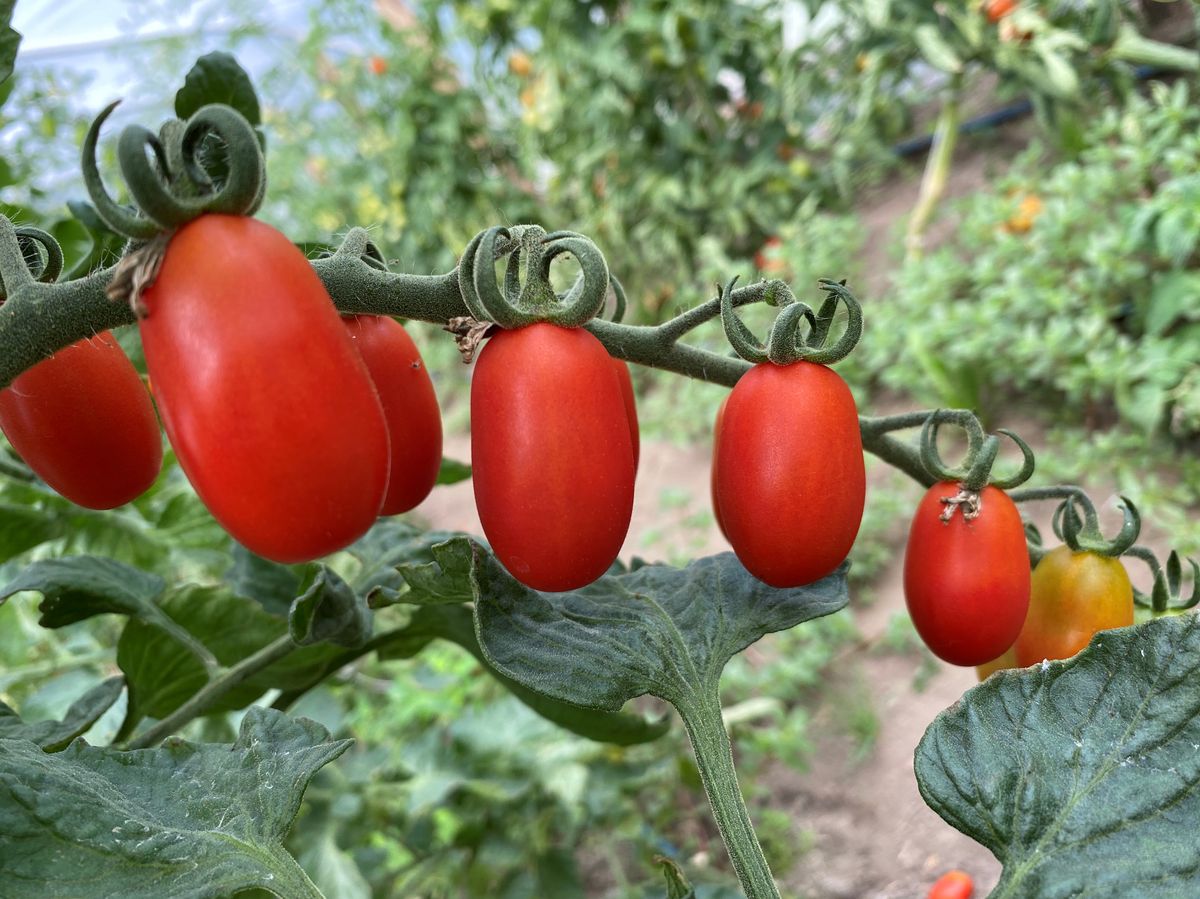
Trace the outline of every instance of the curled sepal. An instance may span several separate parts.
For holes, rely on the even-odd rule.
[[[1034,568],[1047,552],[1041,532],[1033,522],[1027,520],[1023,522],[1027,549],[1030,559],[1030,566]]]
[[[1160,564],[1156,555],[1148,547],[1136,545],[1129,548],[1125,553],[1146,563],[1150,568],[1154,579],[1152,588],[1149,596],[1134,588],[1134,599],[1137,604],[1151,609],[1156,616],[1187,611],[1200,605],[1200,566],[1195,559],[1189,558],[1185,561],[1191,566],[1191,593],[1185,597],[1183,587],[1183,561],[1177,551],[1171,551],[1165,566]]]
[[[118,233],[136,240],[150,240],[162,230],[153,222],[139,215],[133,210],[119,204],[109,194],[102,181],[97,164],[97,145],[100,128],[119,103],[118,99],[100,112],[89,128],[83,143],[81,161],[84,182],[97,213],[107,227]]]
[[[965,493],[977,494],[989,484],[1005,490],[1018,486],[1033,474],[1034,458],[1029,446],[1012,432],[1002,429],[997,432],[1011,438],[1022,451],[1023,461],[1019,471],[1006,478],[992,477],[992,471],[999,449],[999,441],[996,436],[986,435],[975,414],[967,410],[952,410],[940,409],[934,411],[924,423],[920,440],[920,457],[927,471],[938,480],[960,482]],[[944,423],[954,423],[965,430],[968,442],[966,454],[960,466],[950,467],[944,462],[937,448],[939,429]]]
[[[82,165],[86,187],[101,219],[113,230],[135,240],[147,240],[164,231],[172,230],[205,213],[251,215],[260,205],[265,188],[265,171],[259,143],[251,126],[234,109],[217,103],[203,107],[183,123],[168,122],[158,135],[139,125],[126,126],[119,137],[117,153],[119,166],[140,215],[120,205],[107,193],[97,169],[96,154],[99,130],[117,104],[113,103],[101,112],[91,126],[83,144]]]
[[[734,277],[724,288],[717,284],[721,319],[726,336],[737,355],[749,362],[755,364],[769,361],[767,348],[755,336],[734,312],[733,293],[738,277]]]
[[[30,226],[19,226],[15,231],[22,254],[31,275],[35,280],[46,283],[54,283],[63,271],[64,263],[64,254],[58,241],[46,231]]]
[[[1110,540],[1105,539],[1100,532],[1096,509],[1085,493],[1079,491],[1067,497],[1056,509],[1052,522],[1055,533],[1073,552],[1088,552],[1115,558],[1123,554],[1133,546],[1140,534],[1141,520],[1140,515],[1131,500],[1122,496],[1120,502],[1124,520],[1120,532]]]
[[[1006,429],[997,429],[997,433],[1009,437],[1018,447],[1022,454],[1022,463],[1018,470],[1011,475],[1003,478],[992,476],[988,482],[1001,489],[1008,490],[1015,488],[1026,482],[1032,475],[1035,469],[1035,458],[1031,448],[1015,433]]]
[[[473,318],[480,322],[492,322],[506,329],[518,328],[537,322],[549,322],[566,328],[581,327],[602,311],[610,281],[607,261],[591,239],[573,232],[561,231],[548,234],[539,226],[525,225],[508,228],[494,227],[474,236],[460,260],[458,274],[460,291]],[[559,297],[550,283],[550,269],[554,259],[567,254],[574,256],[580,267],[580,275],[570,289]],[[497,277],[496,262],[505,258],[506,266],[503,282]]]
[[[830,365],[844,358],[856,345],[862,333],[862,316],[860,304],[844,283],[823,279],[818,282],[827,295],[816,313],[805,303],[798,301],[784,282],[771,282],[763,300],[782,309],[772,325],[764,347],[735,314],[732,298],[733,281],[721,294],[721,315],[726,334],[737,354],[748,361],[755,363],[766,361],[781,365],[802,361]],[[846,328],[833,345],[827,345],[831,328],[839,304],[845,304],[848,314]]]
[[[820,279],[818,283],[826,293],[826,297],[816,315],[816,322],[805,343],[801,356],[805,361],[829,365],[844,358],[854,349],[862,335],[863,319],[860,303],[844,282]],[[837,341],[831,346],[826,346],[830,330],[839,302],[847,309],[847,321],[845,329]]]

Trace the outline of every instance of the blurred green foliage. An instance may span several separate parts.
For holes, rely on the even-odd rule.
[[[1106,112],[1083,134],[1084,146],[1077,158],[1047,165],[1046,151],[1035,145],[995,184],[956,203],[954,236],[934,252],[897,272],[890,301],[872,318],[872,339],[864,342],[857,361],[884,386],[902,390],[923,402],[970,406],[992,421],[1012,405],[1014,391],[1054,410],[1057,418],[1096,427],[1113,423],[1181,438],[1200,433],[1200,315],[1193,300],[1200,288],[1200,257],[1197,253],[1200,188],[1200,114],[1184,81],[1170,89],[1156,83],[1150,96]]]

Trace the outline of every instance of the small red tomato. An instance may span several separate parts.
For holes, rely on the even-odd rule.
[[[368,67],[372,74],[376,76],[382,76],[388,71],[388,63],[382,56],[374,55],[368,59]]]
[[[157,278],[142,296],[147,312],[139,323],[147,363],[167,435],[193,487],[218,522],[247,548],[271,560],[290,564],[314,559],[347,546],[371,527],[381,508],[389,476],[389,439],[380,401],[367,371],[318,276],[300,251],[278,230],[248,217],[206,214],[182,226],[170,240]]]
[[[933,654],[952,664],[966,666],[984,665],[1002,655],[1015,642],[1025,619],[1030,597],[1030,571],[1023,524],[1015,504],[1003,490],[989,485],[980,494],[980,512],[974,519],[966,520],[960,507],[947,522],[940,517],[946,506],[941,500],[955,496],[961,487],[955,482],[939,482],[928,490],[918,507],[911,526],[904,563],[904,586],[907,606],[916,629]]]
[[[633,387],[631,374],[627,363],[622,360],[614,358],[612,361],[620,386],[631,435],[635,472],[639,464],[640,450],[640,436],[635,394]]]
[[[1003,18],[1011,14],[1018,6],[1017,0],[985,0],[983,5],[985,14],[988,20],[992,24],[996,24]]]
[[[777,236],[770,236],[754,256],[754,262],[757,269],[764,272],[776,272],[782,270],[784,266],[782,261],[776,258],[776,252],[782,245],[782,239]]]
[[[865,471],[857,411],[850,389],[832,369],[820,364],[801,361],[785,365],[758,363],[740,379],[728,397],[716,439],[716,504],[728,538],[742,564],[756,577],[774,587],[791,587],[811,583],[833,572],[845,560],[857,536],[865,501]]]
[[[369,315],[344,318],[344,322],[357,350],[365,363],[378,393],[388,427],[391,451],[390,479],[381,514],[393,515],[412,510],[427,497],[435,485],[441,461],[443,437],[439,406],[432,381],[415,344],[404,328],[390,317]]]
[[[611,358],[601,343],[586,330],[540,323],[500,332],[488,339],[476,362],[471,389],[471,427],[473,486],[482,528],[496,556],[516,579],[537,590],[562,591],[580,588],[602,576],[616,558],[627,532],[632,511],[635,468],[628,414]]]
[[[1032,575],[1032,591],[1029,609],[1015,647],[1016,661],[1022,666],[1034,665],[1046,659],[1057,660],[1070,658],[1086,647],[1096,633],[1104,630],[1132,625],[1134,621],[1133,589],[1121,560],[1090,552],[1075,552],[1066,546],[1060,546],[1044,555]]]
[[[972,877],[964,872],[955,870],[942,876],[933,886],[928,894],[927,899],[971,899],[974,892]]]
[[[716,414],[713,430],[714,438],[713,442],[710,486],[714,516],[719,529],[723,537],[728,541],[728,534],[723,521],[718,499],[717,479],[718,457],[718,450],[723,419],[728,399],[728,395],[722,401]]]
[[[135,499],[153,484],[162,465],[162,440],[153,406],[135,368],[108,331],[68,346],[18,376],[9,387],[0,392],[0,427],[18,454],[50,487],[76,504],[93,509],[111,509]]]

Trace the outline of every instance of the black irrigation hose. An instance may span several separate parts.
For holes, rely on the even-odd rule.
[[[971,134],[988,130],[1028,116],[1033,112],[1032,102],[1026,98],[1011,103],[991,112],[980,115],[965,122],[959,128],[959,134]],[[928,152],[932,144],[932,133],[896,143],[891,150],[902,159]],[[1136,81],[1144,81],[1174,71],[1165,68],[1150,66],[1137,66],[1134,73]]]

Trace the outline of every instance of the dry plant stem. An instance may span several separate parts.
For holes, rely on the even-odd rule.
[[[960,75],[954,75],[948,87],[945,99],[937,121],[933,141],[924,172],[918,200],[910,217],[906,240],[906,256],[911,260],[920,258],[924,248],[925,230],[944,193],[958,136],[960,113],[959,105],[962,81]]]

